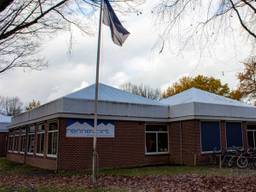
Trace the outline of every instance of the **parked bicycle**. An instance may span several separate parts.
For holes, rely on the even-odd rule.
[[[231,168],[233,167],[237,167],[241,169],[249,168],[253,168],[256,169],[256,150],[254,149],[248,149],[247,151],[242,148],[236,147],[232,147],[224,152],[222,155],[221,162],[223,167],[227,167]]]

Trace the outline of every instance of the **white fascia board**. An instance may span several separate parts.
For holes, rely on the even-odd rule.
[[[256,119],[256,108],[252,107],[233,106],[227,105],[210,104],[202,103],[196,103],[194,104],[195,110],[195,116],[208,116],[212,117],[231,118],[251,119]]]
[[[124,117],[135,117],[139,118],[143,117],[150,118],[168,118],[168,106],[154,105],[145,105],[139,104],[123,103],[115,102],[99,101],[98,106],[98,114],[101,115],[111,116]],[[94,101],[92,100],[84,100],[72,99],[64,98],[63,103],[63,113],[93,114],[94,112]]]
[[[171,119],[177,118],[190,116],[194,116],[195,114],[195,112],[194,103],[184,103],[186,104],[181,104],[170,106],[169,109],[170,110],[169,117]]]
[[[12,118],[11,126],[12,125],[18,124],[20,123],[33,120],[33,119],[37,119],[41,117],[50,116],[48,115],[59,113],[63,111],[63,103],[62,98],[60,99],[58,99],[51,102],[38,107],[38,108],[33,109],[33,110],[22,113]]]

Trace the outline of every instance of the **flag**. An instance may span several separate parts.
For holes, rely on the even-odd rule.
[[[122,25],[115,13],[108,0],[103,0],[104,4],[103,5],[103,23],[108,26],[110,27],[112,39],[114,43],[120,46],[122,46],[122,45],[129,35],[130,34]]]

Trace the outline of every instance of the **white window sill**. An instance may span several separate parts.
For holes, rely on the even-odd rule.
[[[212,154],[221,153],[221,150],[217,151],[202,151],[201,154]]]
[[[57,158],[57,155],[55,155],[47,154],[47,157],[52,158]]]
[[[43,157],[45,155],[41,153],[36,153],[36,157],[37,156]]]
[[[27,155],[33,155],[35,153],[27,152]]]
[[[148,153],[145,153],[145,155],[165,155],[170,153],[168,152],[152,152]]]

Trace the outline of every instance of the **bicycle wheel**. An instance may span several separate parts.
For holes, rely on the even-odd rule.
[[[230,158],[227,163],[227,167],[231,168],[234,167],[235,163],[235,158],[237,157],[230,157]]]
[[[248,167],[248,159],[246,157],[240,156],[242,157],[238,157],[237,162],[237,167],[243,169]]]

